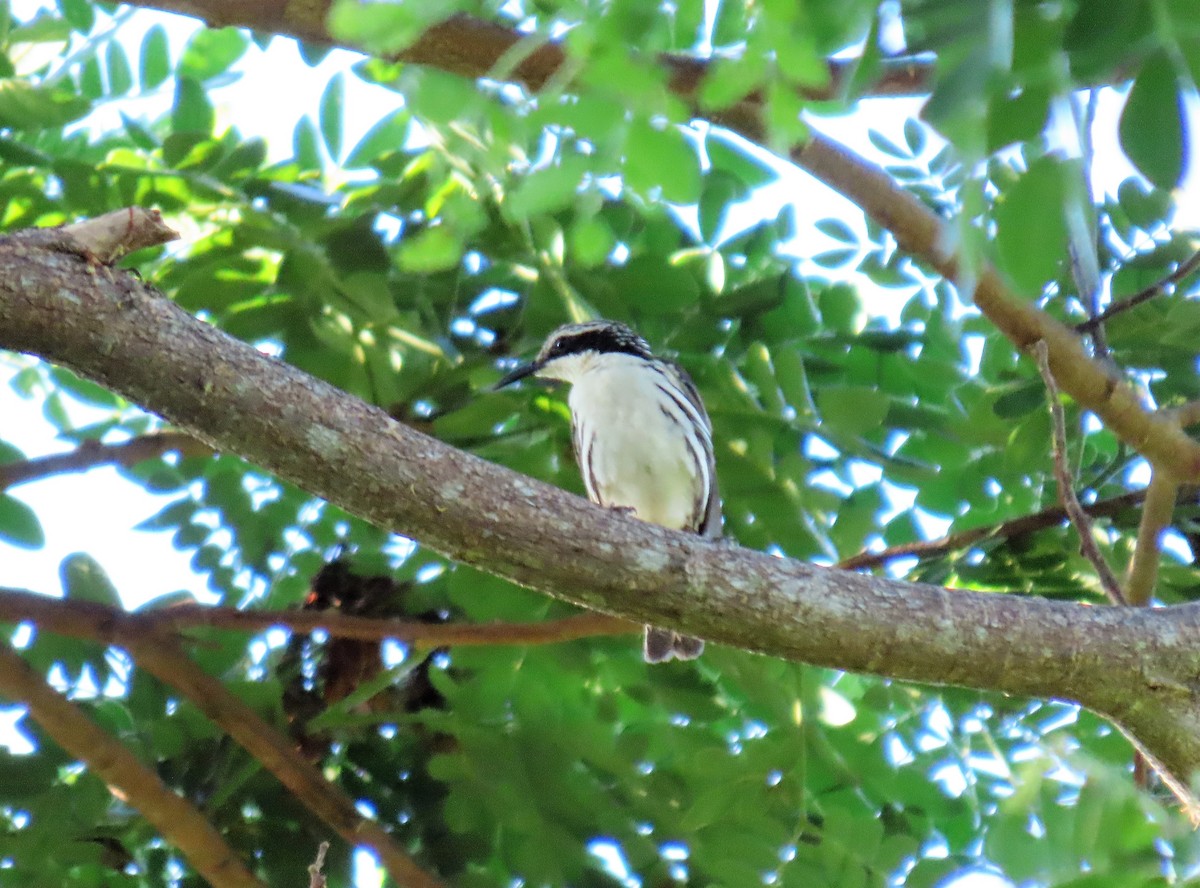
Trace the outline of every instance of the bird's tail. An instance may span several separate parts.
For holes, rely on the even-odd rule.
[[[649,663],[660,663],[676,658],[680,660],[689,660],[697,658],[702,652],[704,645],[703,640],[683,635],[672,630],[646,626],[644,640],[644,660]]]

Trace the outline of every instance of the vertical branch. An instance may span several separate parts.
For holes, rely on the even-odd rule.
[[[1169,526],[1173,515],[1179,484],[1164,472],[1154,470],[1146,494],[1133,556],[1130,565],[1126,586],[1126,594],[1129,605],[1144,606],[1150,602],[1155,588],[1161,553],[1161,539],[1163,531]]]
[[[1075,122],[1078,132],[1082,164],[1081,175],[1076,183],[1077,193],[1067,207],[1070,236],[1069,245],[1070,264],[1078,297],[1086,312],[1089,320],[1095,319],[1101,311],[1100,304],[1101,279],[1097,251],[1097,224],[1092,193],[1092,177],[1094,157],[1093,132],[1100,94],[1099,88],[1087,91],[1086,105],[1077,95],[1071,98],[1076,107]],[[1104,325],[1095,325],[1088,330],[1093,342],[1093,355],[1102,360],[1110,354]],[[1085,206],[1087,210],[1085,219],[1082,211]]]
[[[1065,420],[1057,384],[1049,365],[1048,347],[1044,340],[1039,340],[1032,344],[1038,368],[1048,392],[1049,406],[1052,424],[1053,460],[1060,501],[1071,523],[1080,537],[1081,552],[1095,568],[1104,591],[1113,604],[1124,605],[1126,601],[1116,577],[1096,544],[1091,521],[1075,494],[1072,477],[1067,464]]]
[[[90,772],[104,781],[113,794],[139,811],[169,843],[177,849],[206,881],[215,888],[267,888],[244,865],[213,826],[193,805],[166,786],[157,775],[123,745],[100,727],[77,706],[61,695],[6,644],[0,641],[0,695],[27,706],[31,716],[59,746],[85,763]]]

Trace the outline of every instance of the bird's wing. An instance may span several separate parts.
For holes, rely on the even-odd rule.
[[[697,532],[708,538],[720,538],[722,534],[722,510],[716,471],[715,449],[712,445],[712,425],[699,392],[690,376],[682,366],[673,361],[664,361],[677,376],[681,388],[688,400],[695,408],[704,422],[709,435],[709,445],[707,453],[710,483],[708,499]]]

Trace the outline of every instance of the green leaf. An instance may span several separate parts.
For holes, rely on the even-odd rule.
[[[413,238],[402,241],[399,252],[399,263],[404,270],[413,273],[429,273],[448,270],[459,265],[463,252],[463,246],[457,235],[448,226],[442,225],[423,230]]]
[[[630,125],[626,146],[626,154],[623,169],[627,185],[645,196],[660,189],[663,200],[686,204],[696,202],[700,195],[701,176],[696,152],[678,127],[668,124],[661,128],[650,122],[639,118]]]
[[[1048,155],[1035,161],[1016,183],[1001,195],[994,213],[997,229],[995,241],[1001,266],[1020,291],[1031,297],[1039,295],[1046,283],[1058,275],[1067,257],[1067,227],[1063,212],[1069,192],[1064,164]]]
[[[427,0],[414,4],[375,3],[365,4],[352,0],[337,0],[328,17],[328,28],[337,42],[361,47],[373,55],[392,55],[408,47],[432,26],[443,21],[458,10],[458,4],[452,0]]]
[[[841,434],[857,436],[881,429],[888,411],[889,401],[887,395],[874,389],[858,386],[826,386],[816,392],[816,403],[822,422]]]
[[[78,33],[85,34],[90,32],[95,22],[95,10],[92,4],[86,0],[56,0],[57,5],[63,16]]]
[[[724,58],[716,58],[707,71],[701,85],[699,100],[700,107],[707,111],[720,110],[737,103],[762,86],[763,81],[767,74],[766,60],[753,56],[743,56],[735,60]]]
[[[0,493],[0,540],[22,548],[33,549],[41,548],[45,542],[44,532],[34,510],[23,502],[8,494]]]
[[[135,529],[141,531],[152,531],[178,528],[189,522],[200,507],[198,503],[189,496],[171,503],[154,515],[136,525]]]
[[[1012,143],[1033,140],[1041,133],[1047,122],[1052,94],[1050,88],[1039,85],[1031,85],[1012,95],[1006,93],[993,96],[987,112],[987,151],[994,152]]]
[[[176,73],[178,77],[202,82],[225,72],[245,53],[250,43],[242,30],[228,27],[219,29],[200,29],[188,42]]]
[[[406,142],[411,125],[411,116],[404,110],[398,110],[386,116],[373,126],[350,152],[343,165],[347,169],[361,168],[374,164],[381,156],[399,151]]]
[[[105,95],[103,75],[99,59],[94,55],[85,60],[80,70],[79,79],[79,91],[85,98],[93,100],[101,98]]]
[[[147,31],[142,40],[140,51],[140,79],[143,90],[149,90],[164,82],[171,73],[169,46],[166,30],[162,25],[156,24]]]
[[[1146,178],[1160,188],[1169,190],[1175,187],[1183,177],[1185,152],[1188,145],[1184,103],[1174,66],[1165,52],[1159,52],[1149,58],[1140,71],[1128,96],[1119,122],[1119,136],[1122,148],[1131,161]]]
[[[30,43],[59,43],[64,42],[70,38],[71,30],[69,23],[46,10],[42,10],[33,20],[13,29],[10,33],[11,43],[15,44]]]
[[[655,256],[641,256],[632,260],[616,272],[615,279],[621,290],[639,310],[655,314],[672,314],[695,305],[699,298],[699,286],[694,275],[684,267],[664,263]]]
[[[201,83],[191,78],[179,77],[177,83],[171,119],[172,128],[175,133],[187,133],[208,134],[212,132],[215,120],[214,110]]]
[[[502,206],[506,218],[515,221],[521,221],[556,212],[573,203],[590,164],[586,158],[576,155],[568,155],[556,163],[534,170],[517,181],[515,187],[505,196]]]
[[[343,129],[343,113],[345,97],[345,83],[344,74],[338,73],[328,82],[320,100],[319,115],[320,127],[326,148],[331,158],[336,162],[341,156]]]
[[[322,161],[319,145],[319,137],[316,126],[308,116],[300,118],[293,132],[293,156],[302,169],[311,170],[321,169]]]
[[[91,102],[84,97],[52,87],[36,86],[22,79],[2,79],[0,83],[0,126],[17,130],[37,130],[58,128],[82,117],[91,110]]]
[[[21,462],[26,459],[25,454],[18,448],[14,445],[6,441],[0,440],[0,465],[4,465],[16,462]]]
[[[112,41],[107,47],[106,58],[109,88],[109,93],[113,95],[122,95],[130,91],[133,86],[133,77],[127,54],[121,44]]]
[[[710,170],[703,178],[703,188],[698,207],[698,220],[702,239],[707,244],[715,244],[731,205],[746,195],[746,189],[736,175],[722,170]]]
[[[765,185],[778,179],[779,170],[761,157],[749,151],[744,144],[730,138],[720,130],[714,128],[709,130],[704,143],[704,148],[713,171],[721,171],[733,174],[747,190]]]
[[[1146,187],[1143,182],[1132,177],[1122,182],[1117,191],[1119,205],[1133,225],[1145,231],[1150,231],[1165,224],[1173,206],[1173,200],[1169,191]]]
[[[580,266],[587,268],[599,265],[607,259],[615,246],[616,240],[612,230],[602,218],[594,216],[577,220],[569,231],[569,244],[573,261]]]

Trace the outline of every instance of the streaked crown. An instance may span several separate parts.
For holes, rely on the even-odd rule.
[[[610,353],[621,353],[649,359],[653,357],[649,344],[629,327],[613,321],[599,320],[561,326],[548,336],[534,363],[542,367],[559,358],[591,352],[599,354]]]

